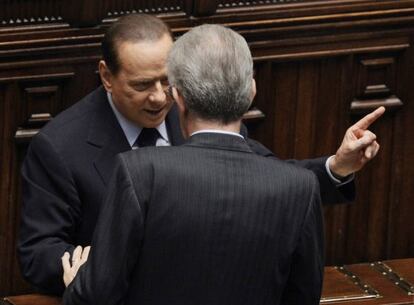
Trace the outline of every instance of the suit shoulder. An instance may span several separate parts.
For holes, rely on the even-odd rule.
[[[273,181],[277,181],[286,186],[286,189],[293,189],[297,192],[302,191],[309,191],[318,185],[318,181],[316,175],[310,170],[300,166],[293,164],[289,163],[285,161],[273,158],[259,156],[255,155],[256,162],[260,165],[260,171],[265,175],[272,179]]]
[[[187,156],[184,152],[183,146],[160,146],[156,147],[146,147],[128,151],[118,154],[118,158],[122,159],[122,161],[125,165],[129,169],[130,173],[134,173],[139,176],[141,172],[151,172],[158,171],[162,168],[163,170],[167,170],[171,168],[176,166],[180,159],[185,160],[186,156]]]
[[[96,109],[100,106],[101,102],[106,101],[106,96],[105,91],[101,86],[99,88],[93,91],[77,102],[73,105],[61,112],[46,125],[42,128],[40,132],[45,134],[51,137],[61,137],[63,131],[68,132],[77,132],[77,129],[84,127],[91,117],[91,114],[95,113]]]
[[[177,150],[177,147],[171,146],[160,146],[156,147],[154,146],[152,147],[147,147],[141,148],[134,150],[130,150],[119,154],[118,157],[128,164],[132,163],[135,164],[146,164],[157,163],[161,159],[166,158],[171,159],[173,152]]]
[[[292,174],[290,175],[309,176],[314,176],[312,171],[304,167],[298,165],[294,163],[291,163],[281,159],[265,157],[256,155],[257,158],[260,159],[270,167],[273,167],[279,170],[286,171],[286,172]]]

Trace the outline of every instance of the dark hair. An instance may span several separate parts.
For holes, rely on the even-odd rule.
[[[120,66],[118,54],[118,47],[121,42],[159,41],[166,33],[172,37],[172,34],[168,26],[161,20],[153,16],[145,14],[131,14],[119,18],[119,19],[110,26],[106,32],[102,41],[102,55],[105,62],[110,71],[114,74],[118,73]]]

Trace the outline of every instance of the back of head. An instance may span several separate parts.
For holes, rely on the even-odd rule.
[[[203,25],[194,28],[185,34],[176,41],[172,49],[167,62],[168,77],[171,85],[177,88],[182,95],[188,110],[201,119],[220,122],[225,124],[239,120],[248,109],[251,103],[253,80],[253,63],[250,51],[246,41],[242,36],[232,30],[220,25]]]
[[[151,42],[160,40],[165,34],[172,36],[170,29],[163,21],[153,16],[145,14],[132,14],[121,17],[108,28],[102,41],[102,53],[104,61],[113,74],[116,74],[119,70],[120,66],[118,58],[118,52],[117,48],[121,42]]]

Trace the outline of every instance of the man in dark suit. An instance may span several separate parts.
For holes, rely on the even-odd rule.
[[[99,63],[99,70],[103,85],[76,104],[56,117],[32,140],[22,169],[23,187],[23,207],[18,252],[24,277],[41,291],[60,295],[64,289],[60,259],[65,251],[72,252],[76,245],[87,246],[90,242],[105,190],[108,186],[108,180],[111,175],[116,154],[146,145],[168,146],[181,144],[183,139],[178,122],[177,111],[171,100],[166,95],[167,81],[165,63],[168,52],[173,44],[169,28],[159,19],[146,15],[131,15],[121,18],[108,29],[102,44],[103,59]],[[353,183],[339,184],[330,177],[328,170],[340,175],[345,176],[359,169],[363,164],[348,151],[344,154],[338,153],[327,162],[327,157],[296,162],[313,171],[318,177],[323,203],[332,203],[352,200],[354,195]],[[366,135],[357,137],[371,141],[349,151],[359,153],[362,148],[376,153],[375,142]],[[261,155],[272,156],[271,152],[253,140],[247,139],[252,150]],[[145,140],[157,128],[154,144]],[[344,141],[338,152],[343,151],[353,141]]]
[[[182,131],[188,141],[180,147],[146,148],[126,153],[119,156],[92,242],[90,255],[86,264],[77,271],[78,263],[86,259],[87,253],[78,254],[71,266],[68,252],[63,259],[65,274],[79,271],[64,293],[63,304],[128,304],[226,305],[239,304],[319,304],[323,271],[323,228],[318,181],[311,172],[292,165],[255,154],[240,134],[241,118],[249,107],[255,93],[252,58],[246,41],[236,32],[219,25],[204,25],[192,29],[176,41],[168,59],[168,76],[172,86],[172,94],[178,105]]]
[[[175,108],[172,107],[173,102],[165,97],[166,80],[165,61],[173,42],[168,27],[159,19],[146,15],[139,16],[133,15],[119,21],[109,29],[103,42],[103,59],[99,64],[99,70],[104,87],[99,88],[67,110],[61,113],[32,140],[22,169],[23,185],[23,200],[22,221],[18,248],[23,274],[31,283],[42,291],[62,295],[64,288],[60,258],[65,251],[72,251],[76,245],[87,246],[90,242],[100,208],[104,191],[108,186],[108,180],[112,172],[115,155],[137,146],[138,135],[146,128],[157,128],[159,135],[156,145],[180,145],[183,141]]]

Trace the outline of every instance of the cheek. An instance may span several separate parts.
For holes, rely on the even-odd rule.
[[[134,90],[127,93],[128,102],[134,107],[143,107],[145,104],[147,100],[148,95],[144,93],[138,92],[137,92]]]
[[[135,108],[139,107],[143,107],[145,104],[147,97],[146,93],[138,92],[128,87],[117,87],[112,91],[112,95],[113,95],[120,105],[125,111],[137,109]]]
[[[141,92],[139,92],[135,90],[129,86],[124,86],[119,90],[119,94],[123,96],[123,100],[124,99],[129,103],[133,103],[136,101],[140,100],[145,99],[145,94]]]

